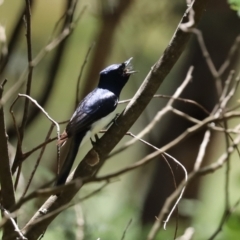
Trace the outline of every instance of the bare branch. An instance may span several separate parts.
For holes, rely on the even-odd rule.
[[[194,171],[197,171],[200,167],[206,152],[206,149],[208,145],[210,138],[211,134],[210,130],[207,130],[204,135],[204,137],[199,149],[198,155],[195,162],[194,167]]]
[[[95,45],[95,43],[92,43],[87,52],[83,63],[82,64],[80,72],[78,77],[76,91],[76,97],[75,106],[76,108],[80,100],[79,97],[79,90],[80,82],[83,72],[84,69],[86,64],[87,64],[88,58],[91,51]]]
[[[35,174],[41,159],[45,150],[46,146],[45,144],[42,148],[38,158],[37,159],[36,163],[30,177],[27,185],[21,197],[22,199],[25,196],[29,188]],[[50,128],[48,133],[47,134],[45,141],[49,140],[49,138],[51,134],[54,127],[54,124],[52,124]]]
[[[6,128],[4,119],[4,115],[3,106],[0,110],[0,140],[1,138],[0,151],[1,161],[0,174],[1,196],[0,203],[4,209],[10,209],[15,203],[15,195],[14,191],[12,178],[11,173],[9,157],[8,152],[8,137],[6,132]],[[3,235],[4,237],[11,233],[13,230],[11,223],[7,223],[4,227]],[[0,85],[0,99],[1,99],[3,91],[4,85],[5,85],[7,81],[5,79]]]
[[[191,35],[183,32],[178,28],[163,55],[151,70],[140,88],[126,108],[117,120],[121,128],[117,127],[113,124],[105,135],[100,140],[94,148],[90,150],[73,174],[73,178],[90,176],[99,168],[104,164],[104,160],[109,153],[121,139],[141,114],[151,100],[153,96],[182,53]],[[71,200],[80,188],[81,186],[67,191],[63,191],[61,197],[53,196],[46,201],[40,209],[47,209],[48,213],[42,221],[37,226],[36,223],[43,217],[38,211],[36,213],[23,229],[24,234],[29,238],[37,238],[47,227],[50,223],[57,215],[60,211],[54,212],[59,208]],[[193,3],[195,14],[195,23],[198,22],[206,6],[207,0],[195,0]],[[93,156],[92,154],[96,155],[100,160],[98,165],[90,166],[88,163],[89,158]],[[180,23],[187,21],[185,20],[189,17],[185,13]]]
[[[157,113],[153,119],[137,136],[137,138],[135,138],[131,140],[126,143],[121,147],[117,150],[112,153],[109,157],[111,157],[120,152],[121,152],[135,143],[136,143],[138,137],[138,140],[139,139],[143,137],[151,131],[158,122],[159,124],[159,122],[166,113],[172,109],[172,105],[176,97],[177,98],[178,98],[192,78],[193,67],[190,67],[189,69],[186,77],[182,84],[178,87],[173,96],[168,102],[164,108]],[[130,100],[133,101],[133,100],[134,99]]]
[[[14,230],[17,234],[18,232],[19,238],[17,239],[27,240],[27,238],[23,235],[18,226],[16,222],[11,215],[6,209],[1,206],[1,205],[0,203],[0,207],[1,211],[5,214],[4,215],[5,218],[10,220],[14,228]]]

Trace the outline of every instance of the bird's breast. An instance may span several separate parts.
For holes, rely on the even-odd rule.
[[[107,125],[108,124],[113,120],[116,114],[116,112],[114,111],[108,115],[107,116],[100,119],[92,124],[90,129],[85,135],[82,141],[80,146],[82,146],[87,141],[101,130],[103,130]]]

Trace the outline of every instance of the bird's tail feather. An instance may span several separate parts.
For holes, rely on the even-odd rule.
[[[85,135],[85,133],[81,134],[76,135],[78,136],[73,136],[69,150],[62,167],[60,171],[59,175],[55,184],[55,186],[63,185],[65,183],[68,176],[70,172],[75,159],[78,152],[79,147]]]

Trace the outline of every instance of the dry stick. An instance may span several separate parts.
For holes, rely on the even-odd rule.
[[[78,17],[75,22],[74,22],[69,26],[64,29],[63,30],[60,34],[44,47],[38,54],[31,62],[31,65],[33,68],[37,66],[46,55],[54,49],[65,39],[71,34],[77,23],[77,21],[79,21],[83,14],[86,9],[86,7],[84,7],[82,11],[80,13]],[[25,81],[26,75],[28,72],[28,68],[26,68],[22,73],[19,78],[16,82],[4,95],[0,102],[0,104],[4,105],[15,93],[22,85]]]
[[[65,17],[71,19],[72,19],[78,0],[76,1],[72,1],[72,3],[68,2],[72,5],[70,6],[69,6],[63,14],[57,21],[49,38],[48,44],[49,43],[54,39],[54,34],[55,36],[56,31],[60,24],[64,19]],[[68,3],[67,5],[69,5]]]
[[[4,208],[3,208],[1,204],[0,203],[0,208],[3,213],[4,217],[10,220],[14,228],[14,231],[18,233],[19,237],[17,239],[27,240],[27,238],[23,235],[16,222],[9,212]]]
[[[112,183],[112,181],[107,180],[106,183],[105,183],[100,187],[92,192],[83,197],[82,197],[78,200],[81,201],[81,202],[91,197],[99,192],[104,188],[110,184],[108,183]]]
[[[12,116],[13,120],[14,127],[16,131],[18,143],[21,141],[21,135],[20,137],[19,127],[18,129],[16,119],[14,115],[13,108],[15,104],[18,100],[19,98],[17,97],[13,102],[10,107],[10,110],[9,110]],[[18,169],[14,185],[14,186],[15,191],[18,185],[19,179],[21,174],[22,164],[20,164],[18,168]],[[12,173],[13,175],[13,170]]]
[[[201,31],[195,28],[192,28],[193,24],[190,26],[185,25],[187,24],[183,24],[180,26],[183,31],[187,32],[191,32],[195,34],[196,36],[200,47],[203,55],[210,71],[215,80],[215,84],[218,96],[220,97],[220,96],[222,92],[221,79],[218,71],[217,71],[215,66],[208,51],[204,41],[203,36]],[[194,12],[192,8],[191,8],[190,12],[193,12],[194,15]],[[189,23],[191,21],[190,19]]]
[[[195,118],[194,118],[187,114],[177,109],[173,108],[170,109],[171,111],[172,112],[178,116],[179,116],[193,123],[197,124],[201,122],[201,121]]]
[[[25,14],[26,23],[25,21],[26,27],[26,35],[27,43],[28,63],[28,77],[26,87],[26,95],[30,95],[31,91],[32,78],[33,70],[33,66],[31,65],[32,59],[32,52],[31,33],[31,7],[30,2],[29,0],[25,0],[26,4],[26,16]],[[22,123],[19,129],[20,137],[20,142],[18,145],[20,148],[20,152],[22,152],[21,150],[23,137],[24,135],[24,129],[27,121],[29,104],[29,99],[26,98],[25,100],[24,111],[22,121]]]
[[[127,134],[135,138],[139,141],[142,142],[148,146],[152,147],[152,148],[161,152],[161,155],[165,155],[170,158],[182,168],[184,172],[185,178],[186,182],[188,178],[187,176],[188,176],[186,168],[177,160],[170,155],[165,152],[162,152],[161,149],[160,149],[155,146],[144,140],[139,138],[133,134],[129,132]],[[166,229],[166,225],[168,222],[172,214],[176,208],[180,200],[181,199],[185,189],[185,187],[184,187],[181,192],[178,199],[177,200],[171,210],[165,221],[164,225],[164,229]],[[164,159],[167,163],[172,173],[175,184],[176,183],[174,175],[171,167],[166,159],[164,157]]]
[[[231,90],[222,101],[220,105],[220,109],[222,109],[226,108],[226,107],[228,103],[234,95],[239,85],[240,79],[240,73],[239,73],[235,80],[235,84],[232,88]]]
[[[29,0],[25,0],[26,4],[26,12],[25,16],[26,32],[27,49],[28,57],[28,74],[26,88],[26,94],[30,96],[31,90],[33,67],[31,66],[32,58],[32,52],[31,33],[31,7],[30,2]],[[29,99],[26,98],[25,100],[21,125],[18,129],[19,133],[18,137],[17,148],[15,157],[14,161],[15,163],[16,159],[21,159],[22,157],[22,143],[24,136],[24,132],[27,121],[28,116],[29,104]],[[15,190],[16,190],[19,178],[18,177],[16,182],[15,180]],[[21,169],[21,165],[22,163],[23,162],[19,161],[19,166],[18,171]],[[20,173],[18,172],[18,176],[20,176]]]
[[[209,239],[214,239],[217,235],[221,231],[223,226],[228,218],[230,210],[230,206],[229,191],[229,187],[230,169],[230,153],[227,152],[226,168],[225,173],[225,183],[224,187],[225,195],[224,194],[225,198],[224,200],[225,202],[224,212],[223,214],[220,222],[218,227],[217,228],[214,232]],[[226,149],[228,149],[230,145],[229,140],[227,133],[225,133]],[[226,121],[223,121],[225,129],[227,129],[228,126]]]
[[[52,137],[54,138],[50,138],[37,146],[31,150],[25,153],[23,153],[22,161],[23,160],[24,160],[28,157],[34,152],[38,150],[44,146],[58,139],[57,137]],[[64,124],[70,121],[68,120],[66,121],[58,122],[59,125]],[[221,129],[218,130],[221,131]]]
[[[181,163],[165,153],[161,153],[162,156],[169,168],[172,175],[175,188],[177,188],[176,181],[173,171],[168,161],[165,157],[164,154],[165,154],[170,157],[178,164],[183,168],[186,177],[187,179],[187,172],[183,165]],[[137,137],[137,136],[130,132],[127,132],[126,135],[128,135],[134,138],[135,138],[139,141],[155,149],[156,150],[160,151],[160,149],[158,148],[146,141]],[[100,178],[96,178],[90,179],[90,182],[95,180],[99,181],[100,180],[101,182],[101,176]],[[169,219],[172,213],[175,209],[176,208],[177,210],[177,202],[174,206],[172,211],[169,217]],[[177,221],[177,223],[175,233],[175,238],[176,238],[178,223]],[[103,130],[100,132],[103,133],[107,131]],[[182,194],[184,192],[184,188],[183,190]]]
[[[58,141],[60,138],[60,129],[59,125],[54,119],[50,117],[48,113],[38,104],[38,102],[31,97],[25,94],[18,94],[19,97],[23,97],[27,98],[38,107],[49,120],[56,126],[57,135]],[[58,158],[60,153],[60,148],[58,146]]]
[[[32,98],[31,97],[24,94],[18,94],[19,97],[25,97],[31,100],[31,102],[35,104],[44,114],[56,127],[57,131],[56,129],[57,133],[57,139],[60,139],[60,129],[59,125],[55,120],[51,118],[47,112],[37,103],[37,101]],[[57,145],[57,162],[61,161],[60,160],[60,146]]]
[[[199,131],[203,128],[207,126],[209,123],[217,121],[221,121],[225,118],[227,119],[240,116],[240,112],[232,112],[230,113],[225,113],[224,116],[214,117],[216,116],[210,116],[197,124],[189,128],[184,132],[181,134],[176,138],[161,148],[161,152],[157,151],[154,152],[146,156],[140,160],[133,164],[129,166],[110,174],[105,175],[105,176],[94,178],[94,181],[101,181],[115,177],[123,174],[135,169],[148,163],[158,156],[163,152],[165,152],[171,148],[175,146],[181,142],[194,133],[198,132]],[[233,144],[234,147],[238,146],[236,145],[238,144]]]
[[[6,130],[6,127],[4,119],[4,112],[2,107],[0,110],[0,137],[1,141],[0,148],[1,163],[0,172],[0,182],[1,188],[0,193],[1,197],[0,198],[0,202],[5,209],[10,209],[15,203],[15,194],[14,190],[12,177],[11,173],[9,156],[8,149],[8,138]],[[4,227],[3,233],[3,237],[5,237],[9,234],[14,230],[11,223],[9,221]],[[4,84],[5,85],[7,81],[5,78],[0,84],[0,99],[1,99],[4,88]]]
[[[18,96],[14,101],[10,108],[10,111],[12,115],[14,123],[14,125],[17,129],[16,122],[13,112],[13,107],[19,98],[20,97],[25,97],[31,100],[46,116],[50,121],[56,125],[57,131],[57,137],[59,140],[60,136],[60,128],[57,122],[52,119],[48,114],[37,102],[37,101],[32,98],[31,97],[24,94],[18,94]],[[17,176],[15,182],[15,189],[16,189],[18,184],[21,170],[21,163],[18,169]],[[57,157],[58,161],[60,157],[60,149],[58,145],[57,147]],[[23,154],[21,160],[23,160],[27,158],[23,158]],[[17,133],[20,139],[20,137],[18,131],[17,132]]]
[[[59,68],[60,62],[67,44],[67,40],[66,38],[58,45],[57,49],[54,54],[53,58],[49,67],[49,70],[43,87],[43,91],[41,93],[38,98],[38,103],[39,101],[40,105],[44,107],[48,100],[51,92],[57,79],[56,75]],[[33,108],[29,113],[28,119],[26,127],[31,124],[36,117],[37,117],[40,112],[38,108]],[[68,15],[73,15],[73,13],[70,14],[70,13],[66,15],[63,25],[60,32],[64,31],[65,28],[69,27],[70,21],[69,22],[70,17]],[[67,10],[71,9],[71,7],[73,0],[68,0],[70,1],[65,1],[65,11],[70,12]],[[15,136],[15,132],[13,126],[10,126],[8,132],[10,137]],[[17,163],[16,165],[15,163],[15,169],[16,167]]]
[[[49,138],[45,141],[37,146],[31,150],[25,153],[23,153],[23,160],[25,160],[27,158],[33,153],[43,147],[52,142],[57,140],[59,138],[55,137],[53,138]],[[221,131],[220,129],[219,131]]]
[[[229,188],[230,168],[230,154],[227,154],[226,166],[225,179],[225,184],[224,188],[225,192],[225,207],[223,215],[219,224],[219,225],[215,231],[211,236],[210,239],[214,239],[221,230],[227,219],[229,214],[230,205],[229,192]],[[239,75],[236,80],[236,83],[231,90],[227,96],[227,90],[225,94],[222,94],[222,98],[220,100],[220,107],[219,112],[221,113],[220,111],[224,111],[225,108],[227,104],[234,94],[236,90],[239,83]],[[228,149],[230,145],[229,138],[227,133],[225,133],[226,150],[227,149]],[[228,129],[228,125],[226,120],[223,121],[224,127],[226,129]],[[229,78],[231,79],[230,76],[233,76],[234,72],[235,71],[231,71]],[[227,80],[226,83],[229,81],[231,80]]]
[[[76,238],[74,239],[79,240],[83,240],[84,238],[84,223],[85,225],[84,219],[83,212],[82,208],[80,204],[76,204],[74,207],[76,218],[76,233],[75,231]]]
[[[235,72],[233,69],[229,74],[226,81],[225,82],[223,90],[221,95],[219,99],[219,103],[222,104],[223,101],[228,93],[230,85],[232,82]]]
[[[45,188],[48,186],[52,184],[56,179],[53,179],[45,184],[41,187],[39,189],[35,190],[29,194],[22,198],[11,208],[11,211],[15,211],[19,209],[22,205],[31,200],[38,197],[48,197],[55,194],[58,194],[65,189],[67,189],[73,186],[75,186],[79,185],[80,181],[79,179],[75,179],[75,180],[70,182],[66,184],[61,186]]]
[[[26,11],[25,2],[24,5],[21,10],[20,14],[18,15],[15,23],[14,24],[11,34],[11,36],[9,36],[8,44],[7,49],[8,47],[7,51],[8,51],[6,56],[3,57],[5,58],[1,58],[0,69],[0,74],[1,76],[3,72],[6,67],[10,56],[14,55],[12,54],[15,48],[19,41],[19,37],[21,36],[22,32],[21,33],[22,27],[22,21]],[[31,8],[36,1],[32,0],[30,0]]]
[[[94,43],[92,43],[87,52],[83,63],[82,63],[80,72],[77,80],[76,95],[75,107],[77,107],[78,104],[80,100],[79,97],[79,89],[80,81],[82,77],[83,71],[85,67],[85,66],[87,63],[89,55],[91,51],[95,45],[95,41]]]
[[[137,136],[137,138],[141,138],[148,134],[162,118],[167,112],[171,110],[171,107],[174,102],[175,99],[178,98],[183,91],[187,85],[192,79],[192,73],[194,68],[191,66],[189,69],[186,77],[182,84],[178,87],[173,96],[168,102],[164,108],[157,113],[153,119]],[[124,145],[109,155],[109,159],[120,152],[124,151],[124,150],[132,145],[138,141],[136,140],[138,139],[134,138],[133,139],[124,144]]]
[[[41,159],[45,150],[46,146],[45,144],[42,148],[38,158],[37,159],[36,163],[29,179],[26,187],[21,197],[22,199],[25,196],[29,188],[34,176],[39,165]],[[50,128],[47,134],[45,141],[47,141],[49,138],[51,134],[54,127],[54,124],[52,123]]]
[[[210,114],[210,112],[200,104],[193,100],[179,97],[175,97],[167,95],[159,94],[157,94],[152,97],[154,98],[162,98],[171,99],[184,102],[185,103],[193,104],[194,105],[198,107],[204,112],[208,115]],[[127,100],[122,100],[117,103],[119,104],[123,104],[128,103],[132,100],[130,99],[125,99]]]
[[[187,171],[185,167],[177,160],[173,157],[165,152],[164,152],[160,149],[146,141],[131,133],[132,132],[127,132],[126,134],[131,136],[138,140],[139,141],[147,145],[160,152],[160,154],[166,155],[166,156],[170,158],[182,168],[184,172],[185,177],[185,181],[187,181],[188,177]],[[180,200],[181,199],[185,189],[185,187],[184,187],[181,192],[178,199],[177,200],[174,205],[166,219],[164,225],[164,229],[166,229],[166,225],[168,222],[173,212],[177,206]],[[170,165],[168,163],[168,165],[170,168],[171,169]],[[99,179],[98,177],[97,179]]]
[[[174,205],[168,215],[165,221],[164,222],[164,226],[163,226],[166,231],[166,226],[169,221],[171,216],[178,204],[182,197],[185,190],[185,186],[184,186],[181,191],[180,194],[177,199]],[[178,161],[170,155],[165,152],[163,154],[167,156],[173,160],[175,162],[183,169],[185,177],[185,180],[187,183],[188,179],[188,174],[186,168]]]
[[[132,219],[130,219],[125,229],[121,238],[121,240],[124,240],[126,233],[132,222]]]
[[[160,227],[164,217],[165,213],[167,212],[171,205],[173,201],[177,198],[183,187],[187,185],[190,181],[192,181],[194,177],[212,173],[222,167],[226,161],[229,153],[230,154],[234,151],[236,144],[237,146],[240,142],[240,134],[239,136],[235,138],[232,145],[228,148],[227,153],[222,154],[218,159],[217,161],[207,166],[201,168],[196,171],[192,171],[188,176],[188,180],[187,182],[183,181],[179,184],[178,188],[169,196],[165,202],[161,212],[159,216],[158,217],[158,221],[155,221],[155,222],[149,234],[147,239],[150,240],[154,239]],[[205,137],[204,141],[207,141]]]
[[[201,122],[201,121],[195,118],[194,118],[183,112],[178,110],[178,109],[173,108],[169,109],[175,114],[193,123],[197,124]],[[223,132],[229,134],[229,133],[240,134],[240,132],[237,128],[236,130],[234,129],[228,129],[230,128],[226,129],[221,127],[216,127],[215,124],[211,123],[206,126],[211,129],[211,130]],[[219,123],[218,125],[220,125]],[[229,138],[229,135],[228,136]]]
[[[224,99],[229,87],[230,82],[233,78],[234,71],[231,71],[227,80],[224,88],[222,92],[221,79],[220,77],[223,72],[230,62],[227,62],[227,60],[223,66],[222,65],[221,73],[217,71],[211,58],[206,47],[201,31],[197,29],[190,29],[189,26],[183,26],[182,24],[182,30],[187,32],[189,31],[195,33],[197,37],[198,41],[204,57],[205,57],[206,62],[212,75],[215,79],[216,88],[219,98],[219,102]],[[231,49],[229,54],[228,57],[231,58],[236,50],[237,46],[239,39],[237,39],[237,40]],[[218,105],[216,105],[212,112],[214,113],[215,112],[218,110]],[[240,157],[240,152],[237,147],[237,150]],[[229,134],[228,136],[232,141],[232,138]],[[193,11],[192,9],[189,11]]]
[[[51,181],[45,184],[39,189],[34,191],[23,198],[20,199],[13,208],[12,210],[15,211],[20,208],[23,204],[37,197],[46,197],[55,194],[57,194],[63,190],[68,188],[73,185],[78,185],[79,183],[79,179],[72,180],[74,181],[69,182],[65,185],[54,187],[49,188],[45,188],[45,186],[47,186],[51,184],[54,180]],[[84,201],[89,198],[101,191],[104,188],[110,184],[108,183],[112,183],[114,181],[106,181],[106,183],[104,184],[99,188],[95,190],[89,194],[85,196],[80,198],[77,202],[78,204],[79,200],[80,202]],[[76,203],[71,203],[73,204],[67,204],[61,209],[58,210],[61,211],[64,209],[66,209],[75,205]],[[2,227],[5,222],[4,218],[2,222],[0,222],[0,228]]]
[[[223,75],[223,74],[226,70],[230,64],[232,59],[239,49],[240,40],[240,36],[237,36],[234,43],[230,49],[230,50],[227,57],[225,61],[221,66],[218,71],[218,72],[220,76]]]
[[[66,37],[70,35],[73,30],[75,26],[74,24],[79,20],[83,13],[85,9],[85,7],[80,13],[76,21],[63,29],[63,30],[59,35],[59,36],[54,39],[46,46],[45,46],[43,50],[39,52],[39,53],[31,63],[31,66],[34,67],[41,61],[46,54],[60,44]],[[11,97],[25,81],[25,77],[27,73],[27,69],[25,69],[20,78],[10,90],[4,95],[4,99],[2,99],[2,103],[5,103],[7,99]],[[16,155],[14,162],[12,166],[12,173],[14,174],[19,164],[19,158],[20,160],[23,158],[22,153],[18,153],[20,154]],[[17,185],[18,181],[15,181],[15,185]],[[20,168],[18,168],[18,171],[20,171]]]
[[[202,163],[204,157],[206,153],[206,149],[209,143],[211,135],[211,131],[209,130],[207,130],[204,135],[203,140],[200,146],[199,150],[194,166],[194,171],[197,171],[200,167]]]
[[[153,96],[182,53],[190,37],[190,33],[183,33],[178,27],[171,41],[170,42],[163,55],[151,70],[132,100],[128,105],[124,111],[118,118],[118,122],[121,128],[114,125],[111,126],[108,131],[100,140],[97,145],[87,154],[74,173],[74,178],[81,176],[90,176],[97,168],[101,167],[104,162],[104,160],[109,153],[121,139],[141,114],[151,100]],[[42,233],[58,214],[59,212],[51,214],[57,209],[71,200],[75,195],[81,186],[77,188],[66,191],[63,191],[61,197],[52,196],[43,204],[42,208],[47,209],[51,216],[45,216],[44,221],[41,214],[37,211],[35,214],[26,225],[23,230],[28,238],[37,238]],[[198,22],[206,6],[207,0],[195,0],[193,4],[195,11],[195,22]],[[95,153],[97,151],[100,161],[98,165],[93,167],[88,165],[88,160],[92,155],[89,153]],[[181,23],[187,20],[188,11],[184,13]],[[39,224],[35,224],[37,220]]]
[[[175,189],[177,188],[177,185],[173,170],[172,169],[166,157],[166,155],[165,157],[163,153],[162,156],[164,160],[168,165],[170,169],[171,175],[172,173],[173,181]],[[174,239],[176,238],[178,229],[179,222],[178,207],[177,205],[176,208],[176,222],[174,234]]]
[[[222,167],[225,162],[227,161],[228,155],[233,153],[235,149],[235,148],[240,142],[240,135],[238,135],[234,140],[233,142],[225,153],[221,155],[217,161],[207,166],[203,167],[200,170],[199,168],[198,174],[202,175],[206,174],[211,173]]]
[[[233,97],[239,85],[240,79],[240,72],[236,78],[235,82],[235,86],[234,84],[231,90],[225,98],[221,99],[222,101],[220,102],[219,113],[222,114],[222,113],[226,107],[231,98]],[[236,149],[238,153],[238,154],[240,158],[240,152],[237,146],[236,145]],[[235,71],[231,71],[229,77],[233,76],[234,72]],[[232,142],[232,138],[228,133],[228,136]]]
[[[229,133],[236,134],[240,134],[240,130],[238,129],[230,129],[230,128],[226,130],[226,129],[219,127],[214,126],[214,124],[211,124],[209,125],[212,130],[220,132],[225,132],[229,134]]]

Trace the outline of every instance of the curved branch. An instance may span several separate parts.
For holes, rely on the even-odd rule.
[[[185,33],[178,27],[173,37],[163,55],[152,68],[141,86],[132,100],[117,120],[118,125],[113,124],[105,135],[100,140],[93,149],[91,149],[79,165],[73,175],[68,178],[70,179],[80,177],[89,177],[104,163],[104,159],[122,138],[128,130],[138,118],[151,100],[155,93],[177,61],[184,49],[190,37],[190,33]],[[74,188],[63,191],[61,195],[57,196],[51,196],[42,206],[22,230],[26,237],[30,239],[36,239],[48,226],[59,213],[59,212],[47,218],[45,217],[71,200],[82,186],[81,184]],[[204,10],[208,0],[196,0],[193,2],[193,6],[195,13],[195,24],[198,22]],[[187,9],[180,23],[188,21],[188,15],[189,9]],[[92,165],[92,158],[98,158],[98,164]],[[47,213],[44,218],[41,210]],[[38,224],[34,224],[37,220]],[[42,216],[44,219],[41,221]]]

